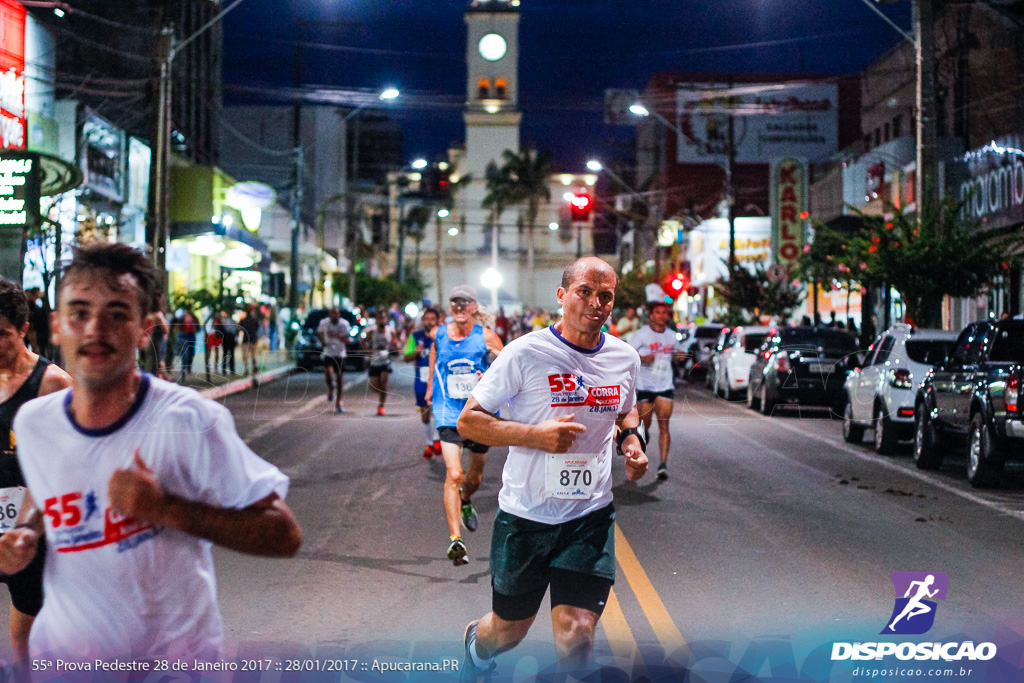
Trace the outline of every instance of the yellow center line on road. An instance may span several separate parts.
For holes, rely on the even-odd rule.
[[[616,596],[613,588],[609,595],[600,623],[603,627],[613,653],[616,657],[625,658],[632,658],[637,650],[637,644]]]
[[[615,536],[616,558],[629,585],[637,599],[655,634],[661,644],[666,656],[684,662],[689,660],[689,648],[680,631],[675,624],[618,524],[615,524]]]

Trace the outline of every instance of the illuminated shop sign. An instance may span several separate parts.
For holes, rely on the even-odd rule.
[[[14,0],[0,0],[0,149],[24,149],[26,145],[25,82],[24,74],[25,66],[25,35],[26,9]]]
[[[807,217],[807,166],[805,162],[794,159],[784,159],[773,164],[771,176],[772,186],[771,202],[772,206],[772,225],[775,263],[792,265],[800,258],[804,244],[804,228]]]
[[[40,176],[38,155],[31,153],[7,153],[0,156],[0,226],[33,226],[38,224],[40,219],[39,209],[40,199]]]

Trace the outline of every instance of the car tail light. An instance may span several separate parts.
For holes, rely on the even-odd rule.
[[[905,369],[897,369],[892,371],[892,375],[890,381],[891,386],[896,388],[907,389],[912,388],[912,375],[910,371]]]
[[[898,408],[898,417],[914,417],[914,409],[908,407]]]
[[[1010,412],[1018,413],[1018,404],[1020,391],[1021,373],[1018,369],[1010,375],[1008,379],[1004,395],[1006,400],[1007,411]]]
[[[789,358],[785,355],[781,354],[776,356],[775,361],[775,365],[777,372],[785,372],[787,373],[792,371],[791,364]]]

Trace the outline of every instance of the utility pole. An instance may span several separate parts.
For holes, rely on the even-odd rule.
[[[736,154],[734,116],[732,108],[733,104],[730,100],[727,130],[728,140],[726,172],[726,196],[729,231],[728,258],[728,266],[731,274],[736,265],[735,213],[735,192],[734,173]]]
[[[301,221],[301,207],[303,196],[303,156],[301,142],[301,119],[302,97],[301,93],[302,77],[302,25],[300,22],[297,27],[298,34],[296,48],[295,80],[296,96],[293,112],[293,122],[294,176],[291,237],[289,304],[292,320],[296,319],[299,302],[299,252]]]
[[[152,132],[153,148],[150,169],[150,196],[146,240],[152,251],[152,259],[157,268],[163,272],[166,265],[166,244],[168,233],[169,216],[168,212],[169,184],[168,174],[171,100],[173,92],[172,67],[174,32],[173,26],[169,25],[163,28],[158,36],[155,48],[155,56],[160,69],[156,95],[156,115]]]
[[[915,199],[919,224],[925,212],[933,210],[937,191],[937,137],[935,121],[934,11],[934,0],[913,0],[913,15],[917,70],[916,105],[917,112],[916,124],[917,150],[915,180]]]

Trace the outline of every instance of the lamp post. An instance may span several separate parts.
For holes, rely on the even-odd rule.
[[[356,255],[353,212],[353,199],[348,189],[348,142],[347,127],[348,121],[355,117],[376,100],[367,100],[345,114],[341,121],[341,137],[340,194],[345,198],[343,205],[344,244],[349,261],[348,296],[351,302],[355,303],[356,291]],[[358,140],[359,128],[357,120],[355,143],[355,155],[353,159],[353,179],[358,183],[358,169],[359,155]],[[376,101],[384,101],[396,99],[400,94],[399,90],[392,88],[388,88],[378,93]]]
[[[491,291],[491,300],[492,312],[496,313],[498,309],[498,290],[503,282],[503,278],[501,274],[497,269],[496,264],[492,263],[490,267],[485,270],[481,277],[481,285]]]
[[[728,263],[731,272],[736,263],[735,244],[735,191],[733,175],[736,148],[735,141],[734,118],[731,108],[728,115],[727,136],[727,152],[725,165],[715,162],[725,173],[724,193],[727,204],[729,231],[728,245],[729,249]],[[644,117],[652,116],[679,136],[683,137],[682,131],[675,125],[654,109],[649,109],[641,103],[635,103],[628,108],[633,115]]]

